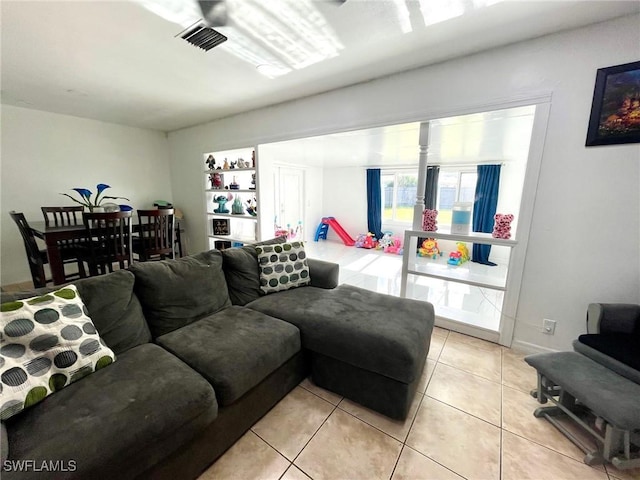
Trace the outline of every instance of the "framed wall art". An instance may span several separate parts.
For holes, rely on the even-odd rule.
[[[229,219],[213,219],[213,234],[217,236],[219,235],[222,236],[230,235],[230,224]]]
[[[640,61],[599,69],[598,68],[586,141],[586,146],[607,145],[629,143],[640,143]]]

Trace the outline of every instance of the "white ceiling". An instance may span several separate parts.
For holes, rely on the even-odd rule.
[[[416,169],[418,164],[421,123],[412,122],[297,139],[259,145],[259,156],[261,163],[265,160],[290,164],[318,166],[329,168],[352,167],[410,167]],[[428,160],[429,164],[449,165],[473,164],[497,161],[504,163],[527,160],[535,107],[527,106],[431,120],[428,127]]]
[[[465,14],[425,27],[435,16],[421,15],[420,4],[435,5],[435,0],[348,0],[342,4],[334,0],[272,0],[263,4],[272,7],[281,2],[308,2],[314,10],[312,18],[324,25],[324,30],[334,36],[340,47],[336,56],[276,78],[266,78],[251,64],[232,54],[231,49],[238,44],[233,28],[241,19],[231,17],[230,26],[219,28],[230,40],[206,53],[176,37],[184,28],[152,13],[132,1],[19,1],[1,0],[1,103],[140,127],[170,131],[258,108],[372,79],[381,76],[498,46],[625,15],[640,12],[640,1],[507,1],[474,10],[473,5],[492,3],[498,0],[449,0],[448,5],[468,6]],[[267,35],[256,26],[250,30],[257,37]],[[251,0],[234,0],[242,4]]]

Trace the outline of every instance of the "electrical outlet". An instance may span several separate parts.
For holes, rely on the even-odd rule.
[[[549,319],[543,319],[542,333],[550,335],[554,335],[555,331],[556,323],[556,321]]]

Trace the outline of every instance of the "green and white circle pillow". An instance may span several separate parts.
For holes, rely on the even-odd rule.
[[[296,287],[307,285],[310,283],[309,269],[303,242],[292,242],[272,245],[255,246],[256,250],[260,273],[260,288],[265,293],[269,293],[286,290]]]
[[[49,395],[93,372],[115,361],[115,354],[101,340],[74,285],[69,285],[57,291],[41,296],[1,304],[0,329],[0,419],[4,420],[37,403]]]

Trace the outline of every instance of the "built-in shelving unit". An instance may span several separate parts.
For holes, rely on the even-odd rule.
[[[491,304],[494,315],[496,308],[498,316],[487,320],[486,325],[494,324],[495,328],[482,327],[496,332],[496,340],[500,317],[503,311],[503,303],[509,284],[509,274],[513,259],[512,250],[517,244],[517,240],[492,238],[491,234],[484,233],[454,234],[444,231],[427,232],[419,230],[405,230],[401,288],[401,297],[408,297],[408,291],[412,281],[420,283],[419,278],[427,278],[489,290],[489,294],[483,294]],[[418,238],[432,238],[443,243],[452,242],[448,245],[456,245],[453,242],[464,242],[471,251],[472,244],[482,244],[502,247],[502,261],[495,266],[483,265],[468,261],[459,265],[450,265],[448,261],[449,255],[445,253],[435,258],[427,257],[422,257],[417,254]],[[468,319],[479,316],[477,312],[462,312],[452,308],[448,305],[440,307],[435,305],[436,315],[446,320],[478,325],[482,325],[482,321],[476,318],[470,321]]]
[[[212,152],[203,154],[205,167],[209,167],[204,172],[204,192],[207,221],[207,237],[210,248],[223,248],[240,244],[255,243],[260,237],[260,228],[257,210],[258,204],[258,178],[256,165],[255,148],[250,147],[231,150]],[[234,202],[238,198],[240,202],[242,213],[234,211]],[[227,198],[226,202],[215,202],[221,197]],[[238,169],[237,164],[246,164]]]

